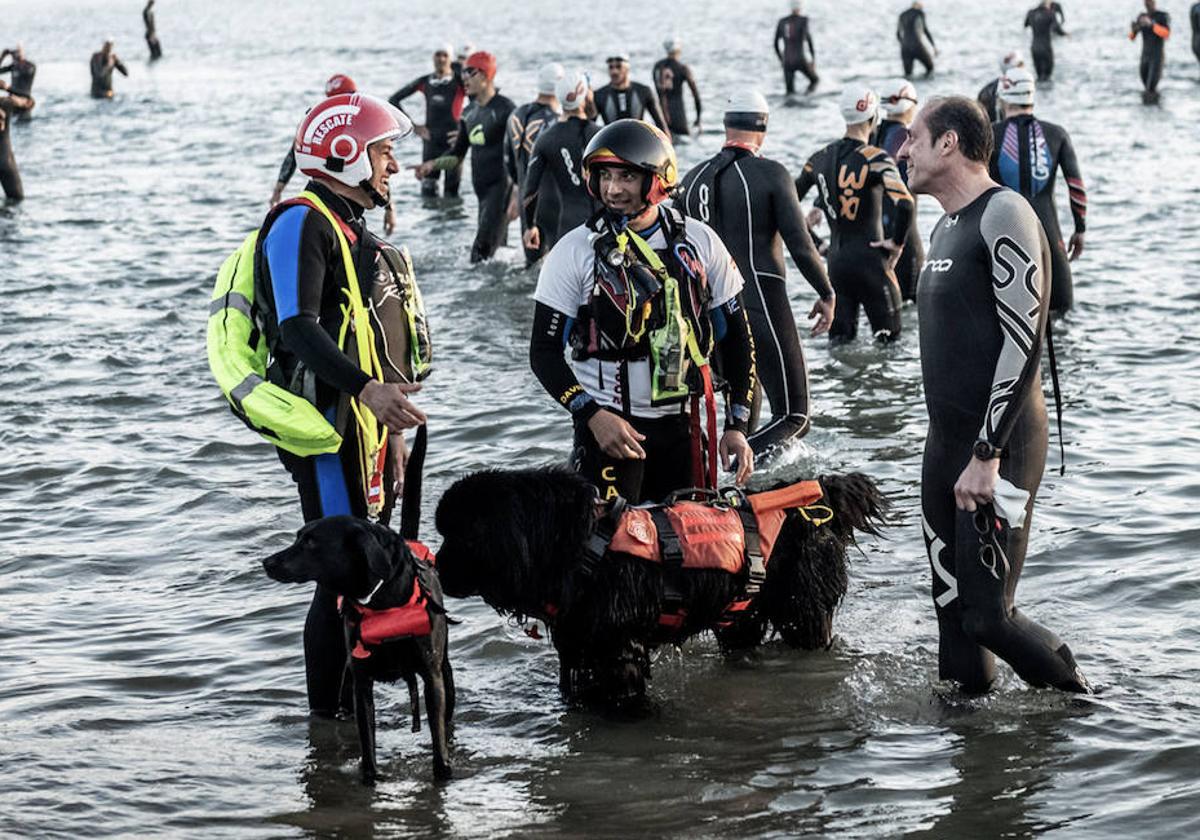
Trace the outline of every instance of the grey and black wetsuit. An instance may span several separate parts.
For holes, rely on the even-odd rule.
[[[829,299],[833,293],[824,266],[808,232],[792,179],[785,166],[739,146],[728,146],[714,157],[698,165],[684,177],[676,203],[686,214],[711,226],[725,243],[745,281],[743,298],[756,350],[757,370],[771,407],[771,420],[756,430],[748,438],[757,456],[786,441],[803,437],[810,427],[810,401],[806,365],[786,286],[782,245],[786,245],[802,274],[822,299]]]
[[[651,121],[664,131],[668,130],[667,122],[662,112],[658,98],[647,85],[631,81],[625,89],[617,89],[610,84],[597,89],[594,94],[594,101],[599,118],[606,124],[625,118],[646,119],[645,114],[649,113]]]
[[[509,179],[519,191],[524,181],[534,146],[539,135],[557,122],[559,114],[551,105],[534,101],[517,107],[509,117],[504,144],[504,160]],[[545,245],[536,249],[524,248],[527,265],[532,265],[546,252]],[[543,212],[548,215],[557,212],[555,196],[547,196],[546,206]],[[529,228],[522,213],[521,220],[522,235]]]
[[[1033,506],[1047,457],[1048,425],[1040,378],[1040,350],[1048,318],[1049,252],[1044,233],[1027,201],[1011,191],[993,188],[953,215],[942,216],[934,230],[918,293],[921,365],[930,426],[923,457],[921,496],[925,542],[932,569],[933,595],[939,625],[939,674],[971,692],[987,691],[995,678],[994,655],[1002,658],[1028,683],[1071,691],[1088,690],[1069,649],[1052,632],[1028,619],[1014,606],[1015,590],[1025,558]],[[1012,529],[988,503],[972,514],[957,508],[953,489],[979,438],[1003,450],[999,476],[1030,494],[1024,528]]]
[[[807,17],[799,14],[791,14],[779,20],[773,40],[774,49],[782,65],[785,83],[785,92],[790,95],[794,92],[794,76],[798,70],[810,81],[806,92],[812,92],[820,81],[815,69],[815,51]]]
[[[509,118],[515,107],[511,100],[497,92],[482,106],[477,99],[471,102],[463,112],[455,142],[447,154],[438,159],[441,168],[456,165],[455,161],[461,162],[470,148],[472,185],[478,200],[478,229],[471,248],[470,258],[472,263],[490,259],[498,247],[506,243],[508,223],[507,209],[512,187],[504,162],[504,142]]]
[[[901,56],[905,76],[911,76],[915,60],[919,61],[925,69],[925,76],[931,75],[934,69],[934,61],[932,51],[936,46],[933,36],[928,29],[924,11],[920,8],[914,7],[906,10],[900,14],[896,34],[901,47]]]
[[[582,157],[587,144],[600,129],[594,122],[578,117],[570,117],[549,127],[538,136],[522,186],[522,214],[525,227],[538,226],[543,249],[546,253],[569,231],[587,222],[597,209],[582,176]]]
[[[1054,66],[1054,53],[1052,41],[1053,35],[1066,36],[1061,24],[1064,18],[1061,6],[1054,2],[1050,7],[1038,6],[1030,10],[1025,19],[1024,26],[1032,30],[1031,53],[1038,81],[1045,81],[1051,78]]]
[[[110,64],[102,52],[95,52],[92,57],[90,63],[90,68],[92,80],[91,94],[92,98],[109,98],[113,97],[112,78],[114,69],[118,71],[124,76],[128,76],[128,72],[124,64],[113,56],[114,61]]]
[[[902,299],[906,301],[915,301],[918,277],[924,260],[924,246],[917,224],[917,196],[911,195],[913,204],[908,232],[905,239],[905,246],[895,269]],[[909,136],[909,130],[904,124],[897,121],[885,119],[881,122],[872,138],[872,144],[881,148],[895,161],[899,150]],[[890,193],[884,192],[884,215],[883,222],[885,229],[890,229],[891,221],[897,210]],[[898,162],[897,167],[901,177],[907,187],[907,162]]]
[[[425,125],[430,138],[423,140],[422,161],[433,160],[445,154],[451,146],[451,136],[458,126],[466,99],[466,95],[459,70],[460,65],[454,64],[449,75],[443,76],[432,74],[420,76],[395,92],[387,101],[403,111],[402,101],[417,93],[423,94],[425,105]],[[445,170],[444,196],[449,197],[458,196],[462,170],[458,167]],[[439,172],[435,171],[422,181],[421,192],[423,196],[436,196]]]
[[[23,187],[13,152],[11,141],[11,127],[15,117],[33,106],[33,99],[16,94],[0,97],[0,187],[8,200],[19,201],[24,198]]]
[[[674,58],[667,57],[657,62],[653,68],[653,79],[665,113],[669,134],[686,137],[690,132],[690,126],[684,100],[684,84],[689,87],[692,95],[695,111],[695,121],[700,122],[702,107],[697,87],[691,69]]]
[[[1038,120],[1031,115],[1021,115],[993,124],[994,150],[990,166],[992,178],[1018,192],[1030,202],[1042,223],[1050,244],[1053,282],[1049,305],[1050,311],[1055,315],[1065,313],[1073,305],[1073,282],[1054,200],[1057,171],[1061,168],[1067,183],[1075,232],[1082,233],[1086,231],[1087,197],[1075,152],[1068,133],[1058,125]]]
[[[880,148],[846,137],[829,145],[809,159],[796,183],[798,197],[802,200],[814,185],[820,190],[817,205],[825,215],[832,231],[827,255],[830,281],[837,296],[833,324],[830,330],[831,342],[849,341],[856,337],[860,305],[865,311],[875,337],[893,341],[900,334],[900,291],[894,273],[888,269],[886,252],[871,246],[870,242],[884,239],[883,202],[887,193],[896,206],[887,238],[902,246],[908,233],[913,207],[912,199],[892,158]]]
[[[1145,91],[1149,94],[1155,94],[1162,75],[1165,61],[1164,49],[1165,41],[1170,37],[1170,19],[1168,13],[1161,11],[1143,13],[1131,26],[1130,39],[1134,39],[1140,34],[1142,38],[1142,50],[1139,68],[1140,75]]]

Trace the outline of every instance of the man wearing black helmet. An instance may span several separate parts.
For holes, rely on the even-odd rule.
[[[662,130],[668,130],[658,97],[648,86],[631,80],[628,53],[618,52],[606,60],[610,83],[596,90],[594,94],[594,101],[597,114],[605,124],[628,118],[643,120],[648,111],[651,120]]]
[[[705,224],[662,205],[678,179],[674,150],[664,134],[643,121],[621,120],[599,131],[584,154],[585,179],[604,211],[564,236],[547,255],[538,281],[530,352],[531,368],[547,391],[573,416],[576,467],[599,488],[601,499],[658,500],[682,486],[715,486],[717,454],[728,471],[736,463],[736,481],[743,484],[753,470],[754,456],[745,436],[754,384],[753,344],[741,299],[742,277],[720,238]],[[714,390],[710,362],[718,361],[729,389],[724,433],[717,442]],[[572,347],[572,363],[568,365],[562,350]]]

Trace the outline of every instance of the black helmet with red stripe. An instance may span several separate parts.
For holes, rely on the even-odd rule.
[[[582,165],[588,189],[593,197],[600,199],[599,170],[605,166],[613,166],[638,170],[646,174],[641,195],[648,204],[657,204],[667,199],[678,182],[678,169],[676,156],[669,138],[660,130],[648,122],[632,119],[620,119],[602,128],[591,140],[585,150]]]

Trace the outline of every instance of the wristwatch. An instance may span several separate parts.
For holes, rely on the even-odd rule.
[[[983,439],[978,439],[973,446],[973,455],[978,459],[984,461],[1001,458],[1002,450]]]

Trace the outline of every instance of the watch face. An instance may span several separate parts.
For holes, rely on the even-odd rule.
[[[975,443],[974,448],[974,455],[981,460],[987,460],[994,457],[994,449],[991,444],[986,441],[980,440]]]

